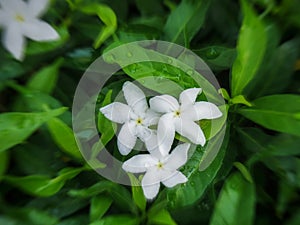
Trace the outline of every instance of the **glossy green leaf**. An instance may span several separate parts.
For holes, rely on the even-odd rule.
[[[0,134],[1,138],[6,141],[0,143],[0,152],[12,147],[22,142],[26,139],[37,129],[44,123],[52,118],[57,116],[65,112],[67,108],[64,107],[46,112],[36,113],[19,113],[15,112],[9,113],[4,113],[0,114]]]
[[[166,209],[163,209],[155,213],[151,213],[151,211],[149,212],[148,217],[148,224],[151,225],[175,225],[177,224],[172,218],[170,214]]]
[[[101,219],[108,210],[110,207],[113,201],[111,197],[103,195],[97,195],[99,196],[95,196],[91,199],[90,214],[90,221],[93,222]]]
[[[231,68],[233,64],[236,57],[236,50],[232,48],[230,48],[219,46],[209,46],[211,47],[206,47],[202,49],[197,50],[193,50],[196,54],[200,56],[208,65],[213,70],[222,70]]]
[[[57,118],[51,118],[47,123],[48,129],[52,137],[55,142],[61,149],[61,150],[79,160],[83,161],[83,158],[75,140],[74,134],[71,128],[61,120]]]
[[[246,0],[241,0],[244,17],[242,26],[240,32],[238,41],[237,52],[237,57],[234,63],[232,68],[231,81],[231,91],[232,97],[242,94],[245,88],[249,83],[255,76],[260,66],[264,56],[266,48],[266,35],[265,26],[261,19],[258,17],[252,8]]]
[[[249,225],[253,224],[254,220],[255,204],[255,189],[254,184],[248,182],[244,178],[240,173],[234,173],[231,177],[227,179],[221,191],[214,210],[210,223],[210,225],[241,225],[239,224]]]
[[[173,10],[169,16],[164,28],[165,36],[165,40],[169,41],[183,45],[189,45],[190,42],[202,26],[204,22],[207,9],[208,9],[210,2],[209,0],[183,0],[178,6],[175,10]]]
[[[281,95],[273,95],[259,98],[252,102],[253,107],[239,109],[239,113],[240,113],[247,118],[264,127],[273,130],[300,136],[300,96],[296,95],[286,94]]]
[[[237,96],[236,96],[233,98],[229,100],[229,104],[241,104],[246,105],[250,107],[253,105],[247,100],[246,99],[243,95],[239,95]]]
[[[168,204],[172,208],[178,208],[192,204],[201,198],[207,188],[212,182],[221,167],[228,141],[229,136],[227,131],[224,141],[217,134],[214,141],[210,146],[211,149],[222,147],[217,153],[217,155],[204,162],[201,165],[201,160],[204,154],[201,146],[198,146],[192,156],[183,168],[182,170],[188,179],[188,182],[184,184],[176,186],[176,187],[171,189],[167,189],[167,196],[169,200]],[[204,169],[204,171],[199,171],[199,162],[200,164],[200,168]],[[218,145],[221,144],[222,146]]]
[[[64,185],[66,181],[71,179],[78,175],[81,172],[87,168],[76,168],[78,169],[70,168],[66,168],[59,172],[61,173],[56,177],[54,178],[47,177],[49,176],[37,175],[33,175],[22,177],[11,176],[7,175],[8,176],[3,177],[4,181],[19,189],[20,189],[24,192],[34,196],[45,197],[51,196],[57,193]]]
[[[58,79],[59,69],[63,62],[63,58],[60,58],[57,60],[52,64],[43,68],[33,75],[26,85],[28,89],[32,90],[33,91],[39,91],[48,94],[50,94],[54,89],[55,88],[57,79]]]
[[[114,33],[117,27],[117,18],[113,10],[108,6],[104,4],[94,3],[95,4],[91,4],[81,7],[80,8],[81,11],[89,15],[97,15],[102,22],[106,25],[102,27],[100,32],[94,43],[94,48],[99,48],[102,43]]]
[[[143,190],[141,184],[141,183],[134,175],[129,173],[128,175],[130,179],[131,183],[132,196],[135,203],[139,208],[142,212],[144,212],[146,208],[147,201],[144,195]]]
[[[124,215],[120,214],[121,215],[116,215],[104,217],[104,218],[98,221],[96,221],[90,224],[91,225],[111,225],[115,224],[124,225],[138,225],[139,223],[139,222],[138,218],[132,217],[134,216],[123,214]]]

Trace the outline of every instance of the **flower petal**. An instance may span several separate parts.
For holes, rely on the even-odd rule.
[[[172,113],[168,113],[168,114],[163,115],[160,119],[158,124],[157,133],[158,146],[160,151],[162,154],[163,155],[167,155],[169,152],[171,148],[172,144],[174,140],[175,134],[174,117]]]
[[[24,55],[24,49],[26,41],[22,34],[20,30],[20,27],[15,23],[11,23],[4,32],[3,41],[3,43],[5,47],[16,59],[21,60],[23,59]]]
[[[107,118],[112,121],[118,123],[124,123],[130,119],[130,112],[131,110],[129,106],[122,103],[116,102],[100,108],[100,112]]]
[[[165,186],[170,188],[176,186],[178,184],[184,183],[188,181],[188,180],[185,175],[184,175],[180,172],[179,171],[175,171],[171,176],[161,182],[165,185]]]
[[[154,172],[156,171],[151,170],[153,171],[148,171],[144,176],[141,183],[142,183],[142,187],[144,194],[147,199],[151,199],[155,198],[159,191],[160,185],[160,180],[158,174]]]
[[[43,21],[36,19],[34,19],[27,22],[27,21],[22,24],[22,30],[24,35],[29,38],[36,41],[50,41],[57,40],[59,37],[58,33],[47,23]]]
[[[192,106],[186,109],[183,113],[183,117],[187,117],[192,120],[195,121],[201,120],[204,119],[213,119],[218,118],[222,116],[222,113],[216,105],[212,103],[208,102],[200,101],[202,102],[197,102]]]
[[[179,120],[175,120],[175,128],[178,133],[187,138],[193,143],[195,144],[199,144],[203,146],[205,145],[206,141],[206,139],[199,125],[198,125],[194,122],[190,120],[184,119],[186,120],[181,119]]]
[[[23,1],[19,0],[1,0],[0,3],[1,7],[6,11],[13,12],[22,12],[26,11],[27,7],[26,3],[22,0]]]
[[[134,122],[126,122],[122,127],[118,135],[118,139],[117,143],[118,147],[119,150],[122,155],[126,155],[130,153],[134,146],[135,146],[137,138],[135,131],[135,126]]]
[[[125,98],[128,104],[134,111],[134,112],[140,116],[143,115],[148,108],[148,105],[146,100],[145,95],[141,89],[131,82],[125,82],[123,86],[123,90]]]
[[[180,93],[179,101],[181,104],[182,109],[183,109],[187,106],[195,103],[197,97],[202,90],[201,88],[191,88],[187,89]]]
[[[137,125],[136,128],[136,133],[139,138],[144,142],[149,138],[152,132],[151,129],[148,128],[142,125]]]
[[[144,122],[146,126],[156,125],[158,123],[160,116],[159,114],[150,109],[149,108],[146,112]]]
[[[28,9],[31,15],[32,16],[34,17],[38,17],[42,15],[48,7],[49,0],[29,0],[28,5]]]
[[[133,156],[133,157],[123,163],[122,168],[126,171],[132,173],[139,173],[146,172],[147,168],[150,166],[154,166],[157,162],[151,155],[147,154],[141,154],[139,155]]]
[[[152,132],[148,139],[145,140],[145,144],[146,148],[151,155],[158,159],[161,159],[162,158],[162,154],[160,152],[158,145],[157,135],[156,132],[152,131]]]
[[[162,113],[166,113],[174,111],[179,109],[179,105],[177,100],[172,96],[168,95],[160,95],[162,96],[157,96],[150,99],[149,104],[150,102],[150,108],[156,112]]]
[[[190,149],[190,144],[188,143],[184,143],[186,144],[181,144],[179,145],[172,151],[165,164],[165,167],[171,170],[176,170],[186,163],[187,162],[187,158],[189,147]]]

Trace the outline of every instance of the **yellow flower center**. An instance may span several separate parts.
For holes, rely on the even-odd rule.
[[[163,163],[159,162],[158,161],[157,167],[158,169],[162,169],[163,167]]]
[[[142,125],[143,121],[141,118],[138,118],[136,121],[137,125]]]
[[[19,22],[24,22],[25,20],[23,16],[19,14],[16,14],[15,16],[15,20]]]
[[[181,113],[179,110],[175,110],[177,111],[174,111],[174,116],[176,117],[180,117]]]

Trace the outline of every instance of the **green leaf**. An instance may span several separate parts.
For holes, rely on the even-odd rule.
[[[145,197],[141,186],[141,182],[132,174],[128,173],[129,179],[130,177],[132,193],[133,199],[135,203],[139,208],[142,212],[144,212],[146,208],[147,201]]]
[[[74,134],[71,128],[61,120],[57,118],[51,118],[47,123],[48,128],[51,135],[54,141],[61,149],[61,150],[79,160],[84,161],[75,139]]]
[[[98,221],[96,221],[90,224],[91,225],[111,225],[115,224],[122,225],[138,225],[139,223],[139,222],[138,218],[132,217],[134,216],[123,214],[119,214],[121,215],[116,215],[108,216]]]
[[[39,224],[48,225],[55,225],[58,223],[58,219],[40,210],[39,210],[32,208],[7,208],[9,209],[5,209],[5,213],[8,217],[0,218],[0,224],[11,225],[41,225]]]
[[[233,98],[229,100],[229,104],[234,104],[232,105],[237,104],[242,104],[250,107],[253,105],[248,101],[247,101],[245,97],[243,95],[239,95],[237,96],[236,96]]]
[[[93,222],[101,219],[108,210],[110,207],[113,201],[111,197],[103,195],[97,195],[99,196],[94,196],[91,201],[90,212],[90,221]]]
[[[245,225],[249,225],[253,224],[254,220],[255,204],[255,189],[254,184],[250,183],[244,179],[240,173],[234,173],[231,177],[227,179],[224,186],[221,191],[214,210],[210,224],[211,225],[238,225],[242,224]]]
[[[188,178],[188,182],[184,184],[171,189],[167,189],[167,196],[169,200],[168,204],[172,208],[178,208],[193,204],[195,202],[202,196],[207,188],[212,182],[222,165],[222,162],[224,157],[228,142],[229,134],[229,129],[226,133],[225,138],[222,145],[220,150],[211,163],[212,158],[207,159],[207,163],[206,160],[200,164],[200,168],[205,169],[204,171],[199,171],[199,164],[203,156],[203,148],[200,146],[198,146],[192,156],[183,168],[183,172],[186,176]],[[223,142],[220,138],[221,133],[215,136],[215,140],[210,140],[215,142],[210,145],[211,150],[207,149],[206,151],[212,151],[212,149],[220,147],[219,144]]]
[[[0,152],[0,182],[2,179],[2,177],[5,173],[7,169],[9,161],[9,157],[8,152]]]
[[[172,218],[170,214],[166,209],[163,209],[154,213],[149,212],[148,217],[148,221],[149,225],[175,225],[177,224]]]
[[[240,32],[238,41],[237,52],[237,57],[234,63],[232,68],[231,81],[231,93],[233,97],[242,94],[245,88],[254,77],[259,69],[265,53],[267,36],[265,30],[265,26],[261,19],[257,16],[252,8],[246,0],[241,0],[244,17],[243,23]]]
[[[234,165],[241,173],[246,180],[251,183],[253,183],[253,182],[250,172],[248,170],[243,164],[239,162],[235,162]]]
[[[57,77],[58,79],[59,69],[63,62],[63,58],[59,58],[52,64],[43,68],[32,76],[31,78],[27,83],[27,88],[31,90],[38,91],[48,94],[51,94],[56,85]]]
[[[57,109],[46,112],[38,113],[19,113],[15,112],[9,113],[4,113],[0,114],[0,135],[3,141],[0,144],[0,152],[10,148],[22,142],[26,139],[37,129],[45,122],[46,122],[50,119],[59,115],[66,111],[67,108],[63,107],[58,109]]]
[[[66,181],[71,179],[78,175],[81,172],[87,168],[66,168],[61,171],[60,172],[59,176],[56,177],[51,179],[47,176],[39,175],[33,175],[22,177],[10,176],[8,175],[3,177],[3,180],[8,183],[20,189],[26,193],[27,193],[34,196],[45,197],[51,196],[57,193],[64,185]]]
[[[204,22],[207,9],[208,9],[210,2],[209,0],[183,0],[176,9],[172,11],[169,17],[164,28],[165,36],[165,40],[169,41],[183,45],[189,45],[190,42],[202,26]]]
[[[122,186],[109,181],[101,181],[88,188],[79,190],[70,190],[68,194],[71,196],[75,197],[86,198],[92,197],[98,195],[102,193],[107,193],[111,196],[115,203],[119,205],[124,211],[128,211],[129,210],[133,212],[137,212],[137,209],[132,199],[130,194],[126,188]]]
[[[97,15],[102,22],[103,22],[105,26],[103,26],[99,34],[94,43],[94,48],[99,48],[102,43],[114,33],[117,27],[117,18],[113,10],[108,6],[104,4],[94,3],[95,4],[91,4],[81,7],[80,6],[80,10],[86,14],[91,15]]]
[[[236,57],[236,50],[232,48],[230,48],[219,46],[209,46],[211,47],[207,47],[197,50],[193,50],[196,54],[200,56],[208,65],[212,70],[222,70],[231,68],[233,64]]]
[[[277,131],[291,134],[295,135],[300,136],[300,95],[282,94],[284,95],[274,95],[263,97],[257,99],[252,102],[253,107],[247,108],[243,108],[238,111],[242,115],[258,124],[263,126],[266,128]]]

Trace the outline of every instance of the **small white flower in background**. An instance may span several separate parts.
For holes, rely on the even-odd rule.
[[[24,49],[26,45],[26,37],[31,39],[35,41],[49,41],[58,39],[59,37],[58,33],[47,23],[37,18],[46,10],[48,4],[48,0],[29,0],[26,2],[22,0],[0,0],[0,26],[4,28],[3,35],[3,43],[6,49],[18,60],[22,60],[24,56]]]
[[[222,116],[222,112],[218,108],[217,106],[211,103],[202,101],[198,102],[195,102],[198,95],[203,90],[200,88],[192,88],[185,90],[181,93],[179,98],[179,102],[173,97],[169,95],[164,95],[153,97],[150,101],[150,107],[152,110],[163,114],[158,123],[157,133],[158,141],[159,148],[163,151],[170,148],[173,142],[175,136],[175,132],[177,132],[184,137],[188,138],[192,143],[197,144],[204,146],[206,142],[206,139],[203,132],[200,127],[195,121],[198,121],[204,119],[214,119]]]
[[[138,138],[142,140],[147,145],[152,146],[156,145],[151,142],[157,143],[155,139],[156,136],[154,131],[149,128],[149,126],[157,124],[159,117],[156,113],[149,109],[144,93],[137,86],[130,82],[125,82],[123,86],[123,92],[128,105],[119,102],[115,102],[101,108],[100,111],[110,120],[117,123],[124,124],[121,129],[118,135],[118,147],[121,154],[124,155],[128,155],[135,145]]]
[[[146,172],[143,178],[141,183],[144,194],[147,199],[151,199],[155,198],[159,191],[161,181],[165,186],[170,188],[175,186],[175,185],[187,182],[188,179],[178,170],[181,166],[185,164],[187,160],[187,155],[190,144],[186,143],[177,146],[170,154],[164,155],[152,154],[150,151],[150,154],[142,154],[134,156],[128,160],[124,162],[122,168],[126,171],[132,173],[141,173]]]

